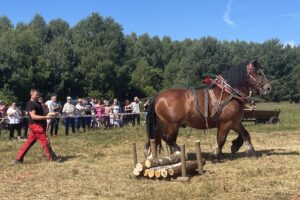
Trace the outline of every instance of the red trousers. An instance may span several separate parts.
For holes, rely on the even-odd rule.
[[[57,157],[53,151],[51,147],[50,143],[46,134],[45,128],[44,128],[42,124],[38,124],[34,123],[36,124],[29,124],[30,132],[28,138],[26,142],[22,147],[20,151],[17,156],[17,160],[23,160],[24,157],[28,151],[35,143],[38,140],[42,146],[43,149],[48,159],[51,161],[55,160]]]

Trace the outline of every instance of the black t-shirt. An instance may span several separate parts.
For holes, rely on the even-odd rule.
[[[92,104],[91,103],[87,103],[85,106],[85,107],[87,110],[85,112],[86,115],[91,115],[92,113],[91,114]]]
[[[36,115],[44,116],[44,112],[43,107],[41,104],[41,103],[35,101],[29,100],[27,104],[26,109],[28,113],[28,120],[29,124],[37,123],[40,124],[44,125],[46,124],[46,120],[33,120],[30,115],[29,112],[31,112],[35,110]]]

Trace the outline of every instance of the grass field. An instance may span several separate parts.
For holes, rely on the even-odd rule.
[[[215,129],[205,133],[199,130],[181,129],[178,144],[186,144],[188,151],[193,151],[194,141],[200,139],[204,156],[208,160],[205,168],[206,172],[204,176],[194,176],[189,183],[183,183],[164,181],[136,180],[127,178],[132,171],[132,163],[131,146],[132,142],[136,142],[139,150],[139,160],[143,160],[142,153],[145,137],[145,127],[128,127],[106,131],[100,130],[78,135],[66,137],[62,134],[56,138],[50,138],[54,150],[59,154],[65,157],[66,161],[62,163],[48,163],[38,143],[27,154],[24,165],[17,165],[13,164],[14,159],[23,142],[14,141],[10,142],[5,140],[6,135],[1,135],[0,146],[0,199],[133,199],[137,200],[156,199],[270,199],[300,199],[300,105],[281,103],[283,104],[259,104],[260,108],[281,109],[281,123],[277,125],[256,125],[248,122],[247,127],[251,134],[254,146],[259,156],[258,160],[246,158],[243,147],[237,155],[232,158],[230,151],[231,140],[237,136],[231,132],[224,147],[224,157],[220,163],[210,162],[211,147],[215,142]],[[190,137],[186,136],[191,132]]]

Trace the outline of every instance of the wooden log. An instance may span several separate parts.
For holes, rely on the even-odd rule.
[[[145,169],[143,175],[144,177],[148,177],[148,169]]]
[[[159,166],[147,169],[146,169],[148,174],[149,175],[147,176],[151,178],[155,176],[155,172],[159,170],[162,171],[164,168],[167,172],[167,169],[174,167],[176,167],[181,165],[181,163],[175,163],[177,164],[163,166]]]
[[[143,162],[138,162],[135,167],[137,170],[141,172],[145,170],[146,169],[145,162],[146,161],[141,161]]]
[[[181,175],[182,177],[186,177],[187,176],[186,171],[186,167],[185,152],[185,147],[184,143],[181,147]]]
[[[203,166],[202,161],[202,156],[201,152],[200,141],[195,141],[195,149],[197,157],[198,169],[198,174],[200,175],[204,174]]]
[[[148,168],[159,166],[161,166],[173,164],[177,163],[181,161],[181,159],[180,155],[176,154],[178,155],[172,155],[165,157],[163,157],[155,159],[147,159],[145,162],[145,166]]]
[[[133,143],[132,146],[133,159],[134,163],[134,167],[136,167],[137,161],[137,156],[136,143]]]
[[[134,176],[139,176],[140,175],[140,171],[138,171],[135,167],[133,171]]]
[[[157,147],[155,139],[150,139],[150,145],[152,157],[154,159],[158,158],[157,157]]]
[[[164,178],[167,178],[168,176],[168,170],[166,169],[161,169],[160,172],[161,172],[161,176]]]
[[[168,172],[169,176],[178,176],[182,174],[182,166],[181,162],[179,166],[176,166],[168,169]],[[186,172],[191,173],[195,171],[198,167],[198,162],[196,161],[188,161],[184,162],[186,163]],[[202,164],[205,165],[205,160],[202,160]]]
[[[155,176],[155,171],[152,167],[152,169],[148,169],[148,177],[151,178]]]
[[[161,176],[161,170],[156,170],[155,172],[155,176],[156,178],[160,178]]]

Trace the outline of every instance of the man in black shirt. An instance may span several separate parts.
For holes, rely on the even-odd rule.
[[[26,142],[21,149],[17,156],[16,163],[23,163],[23,161],[24,157],[30,148],[34,143],[38,140],[42,146],[45,153],[49,161],[59,162],[62,160],[56,156],[51,147],[50,143],[46,134],[46,127],[47,123],[46,120],[51,118],[53,117],[55,113],[49,113],[45,117],[43,108],[40,102],[38,102],[39,95],[39,91],[35,89],[32,89],[30,93],[31,97],[27,104],[26,109],[28,113],[29,118],[28,119],[30,131],[28,138]]]

